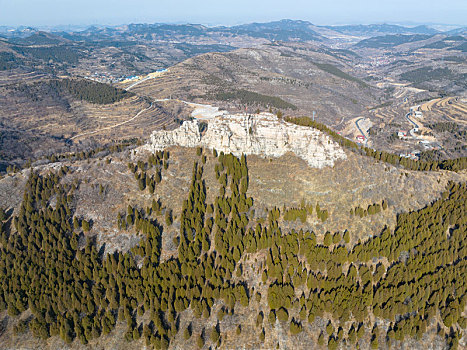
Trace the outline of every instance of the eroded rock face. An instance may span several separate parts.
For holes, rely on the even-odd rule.
[[[180,128],[172,131],[157,131],[152,134],[147,148],[152,151],[162,150],[170,146],[199,147],[214,149],[239,156],[243,153],[248,155],[253,154],[265,157],[279,157],[291,151],[304,160],[312,167],[321,168],[327,166],[333,166],[335,161],[339,159],[345,159],[346,155],[342,148],[328,136],[318,130],[312,128],[299,126],[285,122],[272,115],[260,114],[262,115],[227,115],[208,120],[208,129],[202,134],[200,130],[199,120],[185,121]]]

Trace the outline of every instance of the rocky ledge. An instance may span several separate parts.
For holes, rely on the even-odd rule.
[[[197,120],[186,121],[177,129],[170,131],[156,131],[152,133],[149,144],[145,146],[152,152],[172,146],[195,147],[199,146],[239,156],[243,153],[248,155],[253,154],[265,157],[279,157],[288,152],[292,152],[307,162],[311,167],[322,168],[326,166],[333,166],[336,160],[345,159],[346,155],[342,148],[327,135],[313,128],[300,126],[285,122],[270,114],[261,114],[257,115],[225,115],[208,120],[207,125]]]

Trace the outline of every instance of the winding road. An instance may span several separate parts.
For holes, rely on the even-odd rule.
[[[418,129],[419,127],[419,125],[417,124],[409,117],[411,113],[410,112],[405,115],[405,116],[408,121],[415,126],[413,127]]]

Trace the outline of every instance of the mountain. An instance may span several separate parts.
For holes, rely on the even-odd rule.
[[[456,49],[467,42],[466,38],[460,35],[453,35],[444,38],[440,40],[426,45],[421,48],[438,49],[444,49],[446,48],[450,50],[454,50]]]
[[[233,26],[221,26],[209,27],[199,24],[171,24],[167,23],[133,24],[118,26],[92,26],[86,29],[73,31],[54,28],[53,33],[69,40],[88,41],[106,40],[110,38],[136,38],[146,40],[178,40],[198,38],[212,38],[225,35],[237,37],[241,36],[272,41],[314,41],[323,42],[331,36],[342,35],[365,37],[379,36],[395,34],[415,34],[432,35],[442,33],[437,30],[425,25],[410,27],[388,24],[353,25],[331,26],[316,26],[307,21],[284,19],[283,20],[261,23],[251,23]],[[37,29],[29,27],[20,27],[13,30],[7,26],[0,27],[0,32],[8,37],[17,37],[24,38],[36,33]],[[459,28],[446,33],[453,35],[465,33],[466,28]]]
[[[166,24],[162,23],[148,24],[131,24],[123,28],[89,28],[81,34],[96,34],[100,36],[105,35],[140,35],[146,38],[151,38],[153,34],[159,39],[167,39],[177,37],[192,37],[196,38],[205,37],[210,37],[228,34],[234,36],[245,36],[270,40],[275,41],[295,41],[299,40],[306,41],[322,41],[323,37],[313,29],[314,27],[310,22],[304,21],[283,20],[274,22],[260,23],[253,23],[229,27],[225,26],[208,27],[197,24]]]
[[[459,28],[458,28],[445,32],[445,34],[454,35],[467,35],[467,27],[461,27]]]
[[[224,32],[227,32],[238,35],[248,35],[254,37],[258,37],[276,41],[278,40],[283,41],[295,41],[299,40],[304,41],[309,41],[314,40],[319,41],[323,41],[323,36],[319,34],[314,30],[312,28],[314,27],[312,23],[305,21],[283,19],[285,20],[263,23],[253,23],[230,27],[226,27]]]
[[[224,52],[244,47],[255,47],[277,41],[292,42],[322,42],[328,39],[314,30],[316,26],[306,21],[283,20],[269,23],[254,23],[230,27],[225,26],[209,27],[198,24],[169,24],[165,23],[143,24],[133,24],[118,26],[92,26],[84,30],[75,32],[58,31],[52,32],[36,31],[32,28],[18,28],[6,36],[11,44],[10,51],[16,51],[25,61],[26,66],[48,64],[52,64],[54,70],[61,71],[79,63],[80,59],[92,51],[94,56],[99,56],[106,65],[106,72],[113,71],[111,81],[121,77],[147,73],[173,65],[190,57],[209,52]],[[116,51],[111,56],[118,59],[113,64],[108,55],[109,47]],[[86,65],[85,70],[98,71],[103,67],[93,67]],[[24,34],[30,30],[29,36]]]
[[[367,39],[362,40],[355,45],[355,47],[362,48],[388,48],[396,46],[403,44],[409,43],[426,40],[432,37],[432,35],[419,34],[409,35],[397,34],[395,35],[388,35],[372,37]]]
[[[67,43],[70,41],[65,39],[61,36],[56,34],[44,32],[42,31],[38,31],[29,36],[25,37],[14,38],[10,39],[10,43],[25,45],[57,45]]]
[[[1,28],[0,26],[0,31],[4,36],[9,37],[26,37],[38,31],[36,28],[30,27],[26,27],[22,26],[15,28],[14,29],[10,27],[2,26]]]
[[[459,45],[448,49],[449,50],[456,50],[460,51],[464,53],[467,52],[467,43],[465,40],[463,43]]]
[[[362,75],[354,69],[354,63],[358,56],[349,51],[323,50],[312,44],[284,43],[276,43],[257,48],[246,48],[224,53],[208,53],[191,58],[171,67],[167,73],[156,79],[147,79],[131,90],[136,93],[159,99],[171,97],[201,103],[209,103],[230,110],[244,109],[248,107],[252,110],[273,108],[306,115],[311,115],[315,110],[318,119],[331,125],[339,123],[344,115],[348,118],[363,112],[362,106],[378,104],[379,90],[370,86],[361,80]]]
[[[128,31],[131,33],[140,34],[153,33],[158,34],[163,36],[178,35],[186,35],[193,36],[206,35],[208,28],[202,25],[192,24],[184,24],[180,25],[174,24],[159,24],[149,25],[133,24],[128,26]]]
[[[167,24],[163,23],[145,24],[130,24],[126,26],[118,27],[90,27],[83,31],[71,33],[63,33],[63,36],[73,40],[103,40],[111,38],[137,37],[143,40],[189,40],[203,38],[215,38],[220,36],[241,37],[247,37],[272,41],[321,41],[325,38],[314,30],[315,26],[309,22],[304,21],[284,20],[265,23],[253,23],[229,27],[225,26],[208,27],[198,24]]]
[[[409,28],[406,27],[408,33],[421,34],[435,34],[439,33],[439,31],[435,29],[425,25],[420,25],[415,27]]]
[[[438,31],[432,28],[425,25],[421,25],[414,27],[407,27],[398,25],[384,24],[372,24],[368,25],[354,25],[332,26],[324,26],[324,27],[344,34],[362,36],[375,36],[391,34],[431,34],[431,35],[439,33]]]

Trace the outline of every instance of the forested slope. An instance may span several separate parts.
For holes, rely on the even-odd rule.
[[[128,252],[104,255],[100,247],[89,238],[85,244],[82,239],[93,223],[74,215],[74,194],[78,185],[64,182],[68,169],[42,174],[32,171],[27,182],[23,201],[17,215],[10,216],[2,212],[0,263],[0,308],[14,318],[28,310],[34,315],[30,321],[15,321],[17,335],[28,330],[41,339],[59,335],[67,344],[77,340],[84,344],[111,332],[119,320],[127,324],[126,338],[129,342],[143,338],[147,345],[156,348],[167,348],[182,338],[189,347],[226,346],[233,340],[226,335],[224,318],[247,311],[255,313],[258,345],[269,338],[269,333],[281,328],[291,337],[307,332],[309,344],[321,344],[335,350],[341,342],[353,346],[371,343],[372,348],[401,345],[408,338],[419,341],[425,333],[440,335],[454,349],[465,331],[466,275],[467,187],[465,183],[450,183],[441,197],[423,209],[399,215],[395,229],[384,229],[380,234],[351,246],[347,235],[327,233],[321,242],[320,233],[280,229],[282,221],[291,219],[291,209],[270,208],[267,220],[259,222],[252,212],[253,199],[248,195],[249,176],[246,158],[214,153],[217,162],[214,170],[220,185],[219,194],[212,203],[206,201],[208,190],[203,179],[207,154],[199,148],[193,167],[191,186],[183,203],[179,234],[173,241],[178,247],[178,256],[161,262],[161,236],[173,223],[170,208],[166,208],[154,195],[152,208],[130,207],[117,218],[120,229],[133,229],[142,236],[140,243]],[[146,161],[128,165],[141,191],[152,193],[170,166],[169,153],[158,152]],[[182,329],[179,318],[192,311],[193,321]],[[242,342],[243,319],[238,317],[236,345]],[[326,327],[312,335],[310,325],[324,322]],[[261,282],[250,280],[248,271],[262,275]],[[222,304],[217,314],[213,315],[214,305]],[[206,322],[212,315],[217,320],[214,325]],[[307,208],[310,216],[316,208]]]

